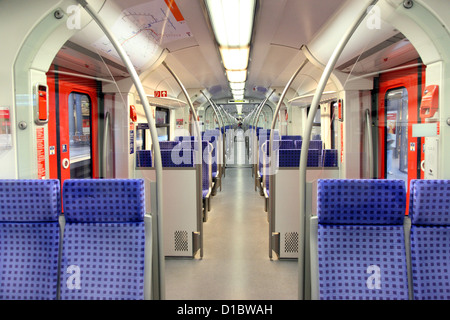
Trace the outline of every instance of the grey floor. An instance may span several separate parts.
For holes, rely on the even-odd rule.
[[[211,208],[208,221],[204,223],[204,254],[203,259],[166,259],[166,299],[173,300],[273,300],[282,299],[286,300],[297,299],[297,278],[298,266],[297,261],[287,260],[269,260],[268,249],[268,229],[267,214],[264,210],[264,200],[254,188],[254,181],[249,167],[226,168],[226,175],[222,183],[222,191],[218,191],[216,196],[212,197]]]

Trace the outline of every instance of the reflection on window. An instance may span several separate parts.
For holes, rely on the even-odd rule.
[[[408,166],[408,91],[404,88],[399,88],[388,91],[385,98],[386,102],[386,139],[385,143],[386,147],[386,174],[387,179],[401,179],[407,182]]]
[[[158,136],[158,140],[161,141],[167,141],[169,140],[168,129],[170,128],[166,127],[158,127],[157,130]]]
[[[88,95],[74,92],[69,95],[68,111],[70,148],[71,178],[91,178],[91,124],[91,113],[90,115],[91,105],[90,100]]]
[[[170,139],[169,135],[170,127],[169,110],[164,108],[159,108],[158,106],[155,111],[155,119],[156,127],[158,135],[158,140],[161,141],[167,141]]]

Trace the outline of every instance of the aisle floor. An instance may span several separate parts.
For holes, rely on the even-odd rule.
[[[216,196],[212,197],[211,208],[208,221],[204,223],[204,255],[202,259],[178,259],[170,258],[165,261],[166,299],[173,300],[258,300],[297,299],[298,273],[298,264],[296,260],[270,260],[268,245],[269,240],[267,214],[264,210],[264,200],[254,188],[254,181],[249,167],[227,168],[225,177],[222,182],[222,191],[218,191]]]

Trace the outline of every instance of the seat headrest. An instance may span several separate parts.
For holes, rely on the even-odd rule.
[[[326,224],[377,224],[381,225],[394,224],[402,224],[404,218],[406,202],[406,195],[405,184],[403,180],[382,180],[362,179],[358,180],[350,179],[318,179],[318,215],[319,223]]]
[[[63,185],[63,203],[64,213],[67,222],[136,222],[143,221],[145,212],[145,204],[144,179],[71,179],[65,181]]]
[[[47,180],[35,179],[13,180],[8,179],[6,180],[0,180],[0,221],[7,222],[32,222],[57,221],[61,211],[60,198],[60,184],[59,180],[54,179]]]
[[[450,180],[411,180],[410,187],[410,200],[409,209],[412,224],[423,225],[440,225],[445,226],[450,225]]]

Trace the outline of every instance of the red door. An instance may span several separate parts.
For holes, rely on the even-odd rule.
[[[404,180],[408,192],[407,201],[409,202],[409,186],[411,180],[423,177],[423,173],[421,174],[420,164],[423,159],[423,143],[421,138],[416,138],[412,137],[412,124],[420,123],[419,110],[420,102],[425,82],[425,66],[421,65],[405,69],[382,74],[379,79],[379,104],[378,108],[379,124],[379,129],[378,150],[380,150],[378,157],[378,178],[383,179],[400,179]],[[407,205],[407,213],[409,203]]]
[[[98,163],[98,101],[97,97],[98,93],[97,84],[95,80],[59,73],[58,71],[73,73],[73,71],[52,67],[47,76],[50,95],[49,100],[50,115],[49,122],[49,147],[50,179],[60,179],[62,185],[66,179],[98,178],[99,174]]]

